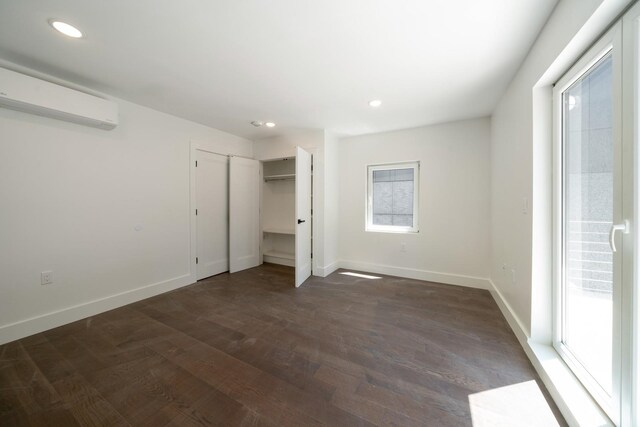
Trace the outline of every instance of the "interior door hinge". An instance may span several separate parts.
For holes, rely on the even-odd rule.
[[[196,257],[196,264],[198,264],[198,257]]]
[[[198,209],[195,210],[195,214],[197,217],[198,213]]]
[[[195,167],[198,167],[198,162],[196,159],[195,163]]]

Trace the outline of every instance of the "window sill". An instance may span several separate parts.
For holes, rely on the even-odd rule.
[[[535,343],[528,339],[526,351],[554,400],[570,425],[589,427],[614,426],[614,425],[565,363],[555,349],[550,345]]]
[[[365,228],[365,232],[385,233],[400,234],[419,234],[419,230],[407,230],[399,229],[401,230],[385,229],[369,228]]]

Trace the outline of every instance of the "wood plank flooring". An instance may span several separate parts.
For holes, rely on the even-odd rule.
[[[219,275],[190,286],[1,346],[0,347],[0,425],[72,426],[77,425],[124,426],[180,426],[203,425],[246,426],[383,425],[472,426],[468,395],[534,379],[545,394],[561,426],[565,424],[489,293],[485,291],[384,276],[376,281],[335,273],[325,278],[311,278],[302,288],[293,289],[293,269],[266,264],[240,273]]]

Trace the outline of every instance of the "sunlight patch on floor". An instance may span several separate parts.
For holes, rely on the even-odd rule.
[[[469,395],[469,403],[471,412],[473,427],[535,427],[550,427],[559,425],[535,380],[529,381],[485,391]]]
[[[360,278],[369,279],[381,279],[381,277],[363,274],[359,273],[351,272],[340,272],[339,274],[351,276]]]

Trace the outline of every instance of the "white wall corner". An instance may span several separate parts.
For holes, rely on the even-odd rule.
[[[331,274],[336,271],[339,267],[338,261],[330,264],[323,267],[318,267],[313,271],[313,275],[316,276],[321,277],[325,277]]]
[[[521,345],[525,347],[530,335],[530,331],[515,312],[495,284],[491,279],[487,279],[489,283],[489,290],[506,320],[515,334]]]

